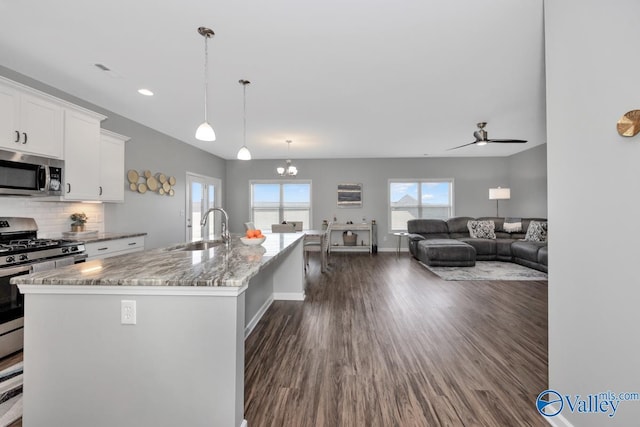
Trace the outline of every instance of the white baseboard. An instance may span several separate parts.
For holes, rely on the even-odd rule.
[[[273,303],[274,299],[275,298],[271,297],[262,305],[258,311],[249,322],[245,327],[244,334],[245,339],[248,337],[260,320],[272,303]]]
[[[295,292],[293,293],[274,293],[273,295],[273,299],[276,300],[302,301],[304,301],[305,296],[304,292],[300,292],[300,293]]]

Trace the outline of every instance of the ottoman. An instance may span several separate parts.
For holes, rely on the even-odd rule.
[[[476,257],[476,250],[469,244],[453,239],[428,239],[417,242],[418,259],[427,265],[432,266],[463,267],[475,266]]]

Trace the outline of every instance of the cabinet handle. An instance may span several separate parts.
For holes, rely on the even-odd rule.
[[[71,192],[71,187],[70,183],[67,183],[67,188],[68,186],[67,193],[69,193]]]
[[[127,244],[130,246],[132,246],[138,244],[136,242],[132,242]]]
[[[108,247],[104,247],[96,249],[99,251],[103,251],[108,249]]]
[[[103,190],[102,186],[99,186],[99,195],[101,196],[103,194]]]
[[[16,138],[15,143],[19,143],[20,141],[20,132],[17,130],[15,130]]]
[[[22,144],[27,144],[28,138],[28,136],[26,132],[23,132],[24,140]]]

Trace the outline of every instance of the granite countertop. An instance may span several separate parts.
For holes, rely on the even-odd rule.
[[[21,285],[113,286],[145,286],[220,287],[240,287],[248,284],[250,278],[255,275],[272,260],[288,252],[305,234],[299,233],[266,234],[266,240],[262,245],[252,246],[243,245],[238,236],[232,236],[232,241],[228,248],[223,244],[204,250],[190,251],[184,250],[187,243],[87,262],[52,270],[12,278],[10,282]]]
[[[109,232],[102,232],[94,234],[85,234],[81,233],[77,235],[64,234],[57,239],[61,239],[80,242],[89,243],[113,240],[134,237],[142,236],[146,236],[148,234],[145,232],[123,232],[119,233]]]

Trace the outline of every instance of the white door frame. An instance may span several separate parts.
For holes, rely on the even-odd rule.
[[[186,184],[185,211],[185,241],[187,242],[191,241],[193,229],[193,227],[199,228],[200,224],[191,224],[192,212],[191,213],[192,201],[191,188],[194,181],[202,183],[205,188],[205,194],[208,195],[207,186],[213,185],[215,189],[214,194],[215,199],[214,204],[215,207],[221,207],[222,199],[222,181],[221,179],[204,175],[187,171],[185,180]],[[219,229],[220,220],[220,216],[217,216],[214,222],[215,226],[214,227]]]

